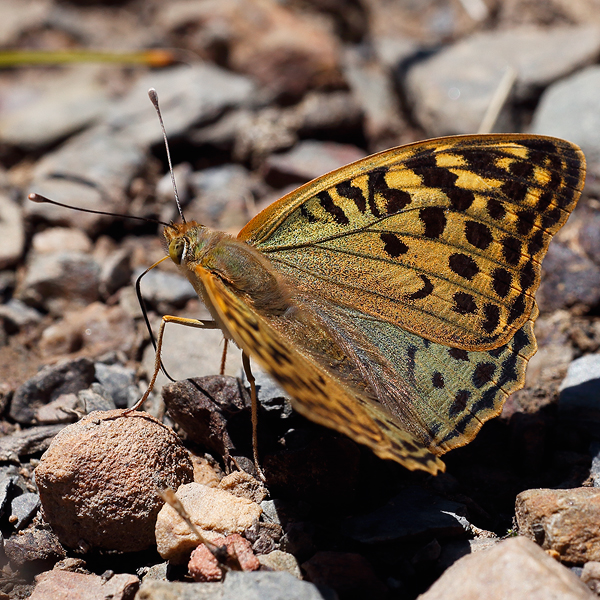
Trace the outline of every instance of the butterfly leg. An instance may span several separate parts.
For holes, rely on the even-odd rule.
[[[243,368],[251,388],[251,410],[252,432],[253,457],[256,470],[262,481],[267,481],[259,465],[258,454],[258,405],[255,380],[251,370],[250,361],[248,355],[242,350],[242,358]]]
[[[162,318],[157,341],[155,359],[154,372],[150,382],[146,391],[139,401],[132,407],[122,414],[126,415],[139,409],[147,399],[155,384],[159,372],[161,368],[161,352],[165,327],[167,323],[175,323],[191,327],[206,329],[219,329],[218,325],[215,321],[209,320],[202,320],[165,315]]]
[[[221,361],[220,370],[219,372],[220,376],[224,376],[225,372],[226,361],[228,346],[228,338],[224,337],[224,343],[222,356]]]

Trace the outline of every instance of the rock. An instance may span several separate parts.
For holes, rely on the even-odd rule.
[[[201,544],[192,551],[187,565],[189,574],[195,582],[219,582],[223,577],[223,573],[216,558],[204,544]]]
[[[595,597],[583,583],[576,576],[545,553],[535,544],[525,538],[518,537],[502,541],[491,549],[466,556],[455,563],[432,585],[427,592],[419,596],[418,600],[474,600],[484,598],[491,600],[499,600],[509,598],[513,600],[590,600]]]
[[[369,56],[365,49],[349,48],[344,54],[343,66],[345,76],[349,83],[351,89],[362,108],[364,113],[364,127],[371,151],[383,150],[399,145],[401,141],[401,135],[407,127],[401,116],[399,108],[399,101],[395,92],[391,71],[383,66],[373,56]]]
[[[236,496],[250,500],[258,504],[262,503],[268,495],[268,491],[260,481],[244,471],[234,471],[221,479],[218,488],[229,492]]]
[[[132,139],[117,134],[104,125],[99,125],[72,138],[56,150],[44,156],[35,166],[29,191],[37,193],[52,199],[57,199],[66,204],[89,209],[121,213],[126,213],[130,203],[126,193],[134,176],[140,171],[146,159],[144,149],[138,147]],[[27,202],[25,206],[26,217],[43,219],[49,222],[67,224],[93,234],[99,230],[102,224],[113,221],[112,217],[73,211],[52,205]]]
[[[394,540],[399,540],[425,534],[437,537],[464,537],[470,528],[466,516],[466,507],[462,504],[441,498],[421,488],[408,487],[384,506],[366,515],[351,518],[346,521],[344,528],[345,534],[358,541],[371,544]]]
[[[14,83],[10,87],[11,95],[18,96],[19,102],[7,102],[0,120],[0,139],[6,144],[32,149],[56,143],[70,135],[99,120],[106,111],[109,104],[109,88],[101,82],[102,70],[94,65],[72,65],[68,68],[51,73],[39,71],[35,80],[27,79],[20,85]]]
[[[550,311],[575,305],[586,307],[595,306],[600,300],[600,267],[594,263],[588,258],[559,243],[552,243],[544,260],[544,268],[541,284],[535,296],[541,311]]]
[[[199,531],[211,539],[215,538],[216,534],[223,535],[234,533],[242,533],[258,520],[262,511],[259,505],[246,499],[237,497],[227,492],[195,483],[191,483],[181,487],[176,494],[190,518]],[[156,522],[156,538],[158,550],[161,557],[175,563],[185,562],[191,550],[198,545],[197,537],[171,506],[166,505],[161,509]]]
[[[244,226],[249,219],[248,207],[252,206],[256,184],[246,167],[236,164],[227,164],[217,167],[213,167],[194,173],[189,181],[196,198],[186,211],[188,215],[193,215],[194,219],[209,227],[225,231],[231,230],[236,232]]]
[[[209,486],[210,487],[218,487],[222,474],[215,463],[204,458],[191,453],[191,458],[194,469],[194,482]]]
[[[263,410],[279,419],[287,419],[293,414],[293,410],[289,394],[282,389],[268,374],[257,365],[252,365],[252,373],[255,379],[258,400]],[[250,390],[250,384],[245,373],[242,368],[240,375],[240,379],[246,390]]]
[[[336,600],[337,596],[332,590],[323,586],[318,587],[311,583],[299,580],[287,572],[248,572],[230,571],[226,576],[223,586],[223,600],[235,600],[241,598],[245,598],[249,600],[278,600],[283,598],[297,600]]]
[[[600,354],[589,354],[576,359],[570,364],[565,378],[560,385],[558,406],[559,412],[563,418],[574,420],[583,425],[595,430],[600,422],[600,408],[597,401],[600,393]]]
[[[275,550],[267,554],[258,555],[258,559],[262,567],[266,567],[268,570],[288,572],[299,580],[302,580],[302,573],[297,560],[292,554],[279,550]]]
[[[582,573],[580,577],[582,582],[586,584],[590,589],[593,592],[597,595],[600,593],[600,562],[594,561],[590,561],[584,565]]]
[[[235,446],[230,434],[239,426],[237,416],[243,413],[244,423],[248,427],[247,410],[249,403],[249,396],[234,377],[213,376],[190,379],[163,386],[163,398],[170,416],[183,430],[191,440],[209,448],[221,456],[234,451]]]
[[[77,423],[66,428],[57,436],[35,470],[35,475],[45,517],[64,544],[73,548],[96,548],[126,552],[143,550],[154,545],[154,525],[163,501],[157,493],[157,489],[176,488],[192,480],[193,470],[188,453],[171,430],[145,413],[137,412],[124,417],[121,410],[102,412],[94,412]]]
[[[3,242],[0,246],[0,270],[15,266],[20,259],[24,251],[25,245],[25,231],[22,210],[20,206],[12,200],[6,192],[2,190],[0,193],[0,213],[2,216],[0,223],[0,238]]]
[[[11,503],[11,515],[9,519],[15,530],[19,530],[26,526],[35,515],[40,505],[40,500],[38,494],[27,492],[15,497]]]
[[[165,272],[158,269],[153,269],[146,274],[141,283],[141,288],[143,297],[148,306],[157,306],[160,313],[163,312],[169,307],[176,308],[182,308],[189,300],[197,298],[197,294],[187,279],[178,273]],[[135,281],[143,271],[143,269],[138,269],[131,280]]]
[[[20,300],[13,298],[5,304],[0,305],[0,317],[9,329],[15,331],[40,322],[42,319],[42,314],[35,309],[30,307]]]
[[[113,252],[105,259],[101,262],[100,285],[99,287],[102,297],[107,298],[116,292],[121,288],[129,284],[132,276],[131,259],[130,253],[126,248],[122,248]]]
[[[309,580],[319,586],[325,585],[334,589],[342,599],[359,599],[369,597],[382,598],[387,595],[388,589],[377,577],[372,567],[365,557],[359,554],[343,552],[319,551],[308,561],[303,563],[302,567],[306,573]]]
[[[4,544],[4,551],[11,564],[17,569],[29,563],[46,563],[53,564],[57,561],[66,557],[66,553],[55,534],[49,530],[30,526],[30,527],[7,539]]]
[[[562,562],[579,565],[589,561],[598,561],[600,557],[600,490],[596,488],[577,488],[563,490],[541,489],[526,490],[517,496],[516,505],[516,517],[520,533],[536,541],[542,548],[555,552]]]
[[[534,28],[515,28],[505,31],[493,31],[477,33],[445,49],[410,69],[406,83],[408,93],[416,118],[429,135],[436,136],[476,132],[508,65],[515,69],[517,75],[512,97],[520,101],[530,98],[541,88],[591,62],[600,50],[600,36],[596,27],[564,27],[548,29]],[[507,111],[503,111],[496,130],[507,131],[516,129],[516,124],[512,122]],[[569,113],[574,108],[570,104]]]
[[[599,172],[598,165],[600,158],[600,144],[597,138],[593,133],[600,125],[600,111],[596,101],[598,88],[600,84],[600,66],[590,66],[575,73],[555,83],[546,90],[542,96],[533,117],[531,128],[532,132],[542,134],[555,136],[567,139],[579,145],[585,153],[589,169],[597,176]]]
[[[251,80],[241,75],[232,73],[207,62],[199,62],[192,65],[180,66],[150,73],[138,80],[126,96],[119,102],[112,106],[107,119],[112,135],[120,140],[129,140],[139,148],[144,148],[154,144],[163,144],[162,135],[154,109],[148,100],[147,91],[152,87],[157,90],[168,135],[172,139],[186,132],[190,127],[217,118],[225,109],[251,103],[255,93],[255,85]]]
[[[266,161],[267,179],[279,188],[288,183],[297,182],[303,183],[328,172],[365,157],[365,153],[355,146],[333,142],[324,142],[313,140],[305,140],[300,142],[291,150],[284,153],[271,155]]]
[[[65,424],[74,422],[84,414],[82,410],[82,404],[79,399],[77,394],[71,393],[62,394],[54,400],[38,408],[35,412],[34,421],[41,424],[48,424],[61,423]]]
[[[25,277],[16,296],[28,304],[60,314],[71,304],[83,306],[95,301],[99,298],[99,285],[100,267],[92,256],[77,252],[59,252],[37,255],[29,262]]]
[[[87,354],[98,356],[110,351],[120,350],[127,353],[132,350],[137,339],[135,326],[129,315],[120,305],[108,306],[100,302],[95,302],[82,309],[74,310],[67,310],[64,314],[64,318],[45,329],[40,340],[40,348],[45,356],[53,356],[75,352],[85,349]]]
[[[436,563],[436,567],[442,571],[444,571],[457,561],[465,556],[490,549],[497,545],[501,539],[493,537],[494,538],[478,538],[467,540],[463,540],[449,541],[443,545],[439,558]]]
[[[85,357],[61,362],[56,365],[45,367],[16,390],[12,400],[9,414],[12,419],[22,424],[32,424],[37,408],[54,400],[63,394],[76,393],[82,389],[87,389],[94,380],[94,363]]]
[[[295,98],[300,97],[309,89],[339,83],[337,40],[323,21],[298,12],[273,0],[240,0],[217,1],[213,0],[196,5],[177,3],[166,5],[159,20],[174,30],[194,22],[201,32],[195,39],[204,41],[204,45],[210,45],[218,40],[219,45],[226,48],[228,67],[235,72],[245,73],[258,83],[265,94],[272,94]],[[212,84],[210,80],[205,83],[207,87]],[[257,36],[257,26],[261,32]]]
[[[107,411],[114,410],[117,408],[111,395],[103,386],[97,383],[93,383],[88,390],[82,390],[77,394],[82,410],[83,414],[88,414],[95,411]]]
[[[60,598],[68,598],[74,600],[104,600],[108,598],[116,600],[133,600],[139,586],[139,581],[137,577],[128,573],[114,574],[109,578],[92,574],[85,574],[55,569],[41,574],[36,577],[36,586],[30,598],[32,600],[56,600]]]
[[[0,461],[9,461],[13,462],[18,461],[18,457],[23,456],[29,456],[46,450],[49,446],[52,440],[64,427],[63,423],[62,424],[46,425],[35,427],[30,427],[0,438]]]
[[[232,534],[225,537],[217,537],[212,541],[216,546],[225,547],[230,560],[238,564],[242,571],[253,571],[258,570],[260,564],[253,552],[249,542],[238,534]],[[188,565],[188,570],[194,581],[208,582],[211,581],[219,581],[223,578],[223,573],[216,558],[204,544],[200,544],[192,553]]]
[[[70,228],[64,227],[51,227],[35,234],[32,239],[32,245],[33,249],[36,254],[51,254],[59,252],[77,252],[85,254],[89,254],[93,248],[92,242],[88,236],[80,229],[75,227]]]
[[[4,517],[11,496],[18,480],[18,477],[15,475],[11,475],[3,474],[0,478],[0,518]]]
[[[586,211],[584,218],[578,233],[578,241],[579,245],[584,251],[588,257],[592,259],[595,264],[600,264],[600,241],[599,236],[595,235],[600,228],[600,212],[593,210],[595,211]]]
[[[105,390],[108,392],[117,408],[126,408],[133,395],[139,395],[139,391],[136,385],[136,374],[134,369],[117,364],[105,364],[101,362],[95,362],[95,376]]]
[[[542,387],[551,383],[557,383],[566,375],[568,367],[573,359],[575,353],[573,347],[570,343],[560,344],[551,343],[541,346],[532,358],[527,365],[526,382],[526,387]]]
[[[227,575],[224,583],[192,583],[151,581],[143,582],[138,595],[139,600],[196,600],[200,599],[213,600],[279,600],[283,599],[290,600],[337,600],[337,595],[331,590],[324,588],[318,588],[309,582],[299,581],[287,573],[259,572],[239,572],[231,571]]]

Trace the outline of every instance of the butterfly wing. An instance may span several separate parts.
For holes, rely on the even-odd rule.
[[[308,183],[262,211],[237,236],[257,248],[269,258],[275,268],[307,295],[316,295],[337,306],[361,309],[365,314],[398,326],[426,340],[470,351],[486,351],[507,344],[524,325],[534,310],[534,294],[539,284],[541,264],[551,238],[565,222],[578,200],[585,177],[585,160],[580,148],[563,140],[531,135],[489,135],[442,138],[392,149],[364,159]]]
[[[337,380],[308,355],[292,344],[263,317],[233,291],[216,275],[198,266],[195,271],[202,283],[212,307],[216,310],[220,321],[237,345],[260,364],[291,395],[293,407],[299,412],[317,423],[336,430],[369,447],[381,458],[394,460],[411,470],[419,469],[435,474],[445,468],[442,461],[405,429],[387,410],[363,395],[360,390],[354,390]]]

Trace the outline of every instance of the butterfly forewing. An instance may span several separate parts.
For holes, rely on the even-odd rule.
[[[584,182],[585,160],[579,148],[565,141],[538,136],[515,135],[445,137],[394,149],[361,160],[309,183],[264,210],[243,229],[239,236],[268,256],[274,267],[305,293],[319,295],[336,306],[359,307],[367,314],[399,326],[427,340],[465,350],[482,351],[504,346],[527,321],[534,307],[534,294],[540,280],[540,264],[552,236],[563,225],[577,201]]]

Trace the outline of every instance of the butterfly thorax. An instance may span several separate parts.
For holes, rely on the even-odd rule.
[[[201,272],[208,272],[216,276],[226,284],[236,295],[240,295],[260,313],[272,316],[283,314],[290,306],[287,292],[281,276],[275,272],[268,259],[245,242],[237,240],[226,233],[215,231],[194,222],[177,224],[165,229],[165,236],[169,245],[169,255],[192,284],[210,311],[214,313],[213,308],[204,288]]]

